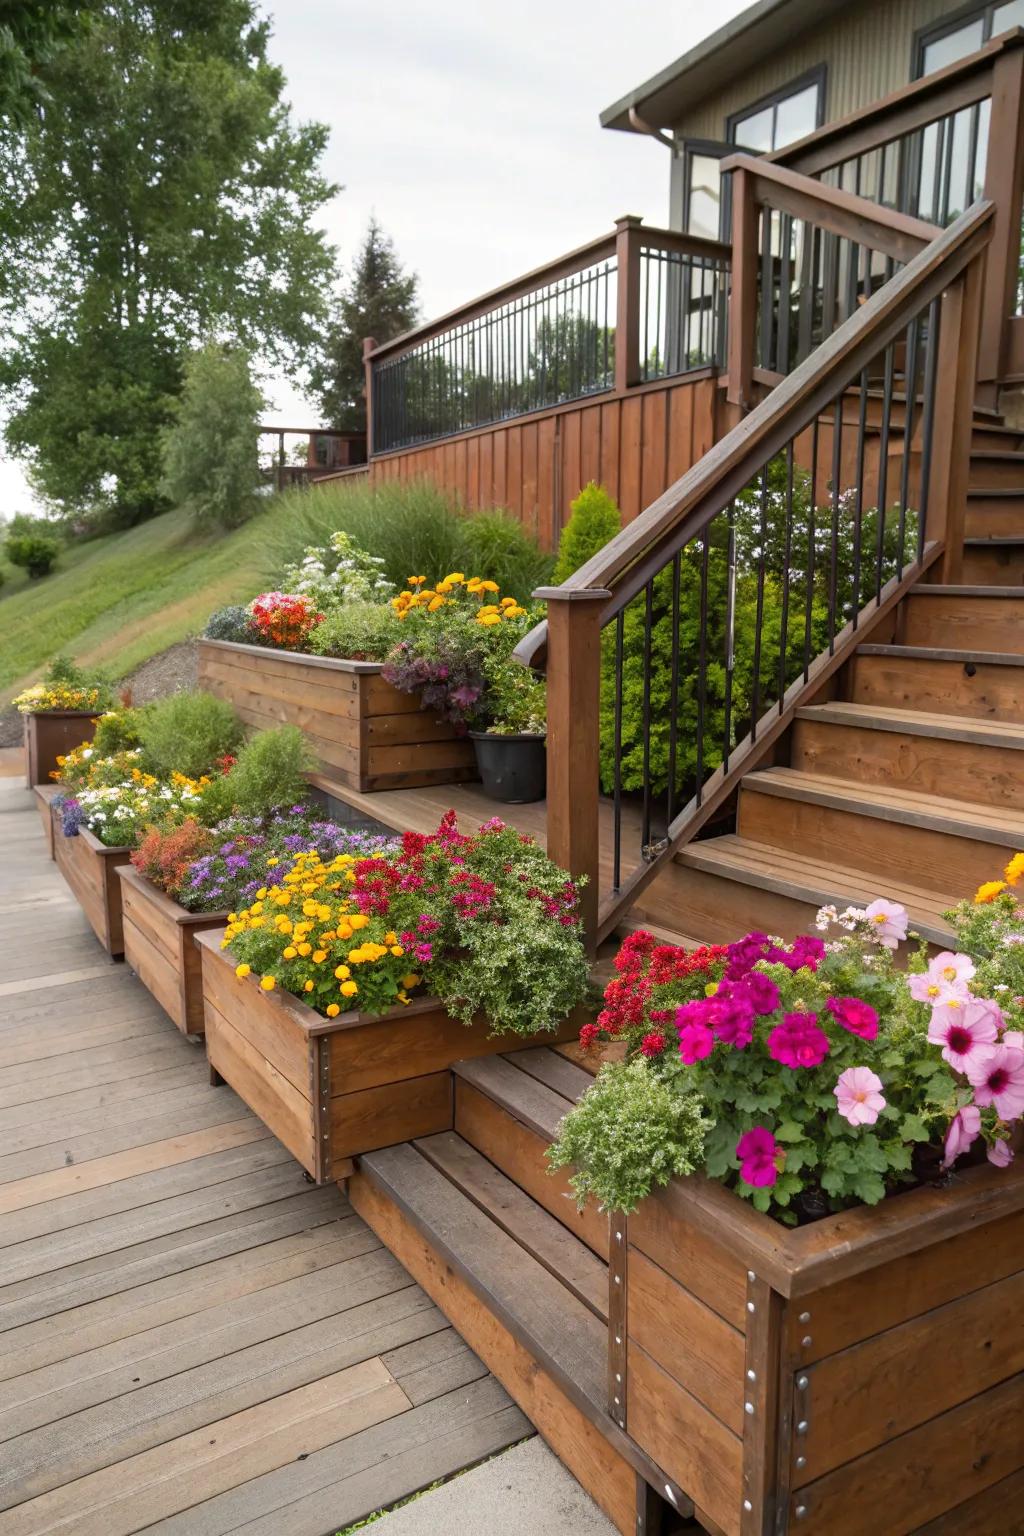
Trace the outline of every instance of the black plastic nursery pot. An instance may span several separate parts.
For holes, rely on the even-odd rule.
[[[491,798],[507,804],[527,803],[543,799],[546,793],[546,737],[538,733],[500,734],[485,732],[470,732],[474,745],[478,768],[485,792]]]

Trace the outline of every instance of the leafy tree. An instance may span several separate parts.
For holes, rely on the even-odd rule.
[[[41,492],[71,514],[101,506],[130,521],[157,508],[161,433],[180,383],[180,358],[207,336],[229,337],[291,371],[319,333],[334,256],[312,218],[335,190],[319,172],[328,130],[322,125],[291,122],[282,73],[268,58],[269,23],[258,18],[254,0],[97,0],[94,14],[38,70],[48,102],[0,146],[0,313],[7,322],[0,381],[11,415],[9,444],[32,464]]]
[[[312,389],[319,402],[325,423],[340,429],[365,430],[367,416],[364,386],[363,339],[371,336],[380,344],[411,328],[419,318],[418,277],[404,270],[390,238],[372,215],[351,278],[340,299],[337,321],[328,329],[323,351],[312,372]]]
[[[89,0],[47,0],[43,5],[37,0],[4,0],[0,17],[0,115],[6,123],[24,123],[48,98],[42,78],[42,68],[52,62],[60,50],[74,34],[84,14],[94,8]]]
[[[59,554],[59,542],[51,533],[27,530],[19,532],[9,532],[5,544],[5,552],[10,564],[25,568],[30,578],[37,579],[49,574]]]
[[[257,427],[264,400],[251,377],[248,357],[243,350],[210,343],[193,354],[186,364],[181,398],[175,403],[173,424],[164,431],[163,475],[159,489],[173,504],[188,507],[197,523],[228,527],[236,526],[252,511],[259,477]]]

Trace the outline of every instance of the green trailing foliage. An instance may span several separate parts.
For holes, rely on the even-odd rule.
[[[546,1152],[552,1172],[569,1166],[575,1170],[569,1181],[581,1210],[591,1197],[603,1209],[633,1210],[654,1188],[666,1185],[673,1176],[686,1176],[700,1166],[710,1122],[704,1117],[700,1095],[687,1089],[680,1069],[678,1083],[670,1080],[670,1068],[660,1077],[651,1072],[643,1056],[624,1063],[605,1063],[580,1103],[561,1122],[558,1141]]]
[[[171,694],[150,707],[139,723],[139,741],[147,762],[159,778],[176,771],[194,779],[209,773],[218,761],[235,750],[242,737],[242,726],[231,704],[208,693],[197,691]]]
[[[326,613],[322,623],[311,632],[309,646],[313,653],[325,656],[382,663],[392,648],[402,637],[402,624],[390,604],[370,603],[350,603]]]

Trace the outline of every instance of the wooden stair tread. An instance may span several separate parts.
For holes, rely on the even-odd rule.
[[[743,790],[781,796],[893,821],[930,828],[951,835],[972,837],[1009,847],[1024,846],[1024,813],[1002,807],[971,803],[906,789],[890,784],[874,784],[810,773],[788,768],[770,768],[744,776]]]
[[[957,903],[955,894],[941,894],[887,878],[873,879],[868,873],[749,840],[732,833],[689,845],[676,855],[678,863],[710,874],[765,889],[818,907],[828,903],[863,906],[881,895],[906,906],[912,926],[931,942],[947,944],[953,933],[940,914]]]
[[[964,545],[976,548],[996,547],[1013,547],[1024,544],[1024,528],[1020,535],[1005,535],[969,536],[964,539]]]
[[[1024,724],[942,714],[908,708],[836,701],[824,704],[805,706],[797,711],[797,718],[852,727],[942,738],[983,744],[1012,749],[1024,749]]]
[[[378,1187],[425,1237],[433,1250],[461,1275],[489,1311],[523,1343],[590,1418],[613,1425],[606,1412],[607,1378],[606,1370],[607,1330],[591,1310],[470,1198],[458,1188],[413,1144],[405,1143],[361,1156],[359,1171]]]
[[[909,595],[913,598],[933,596],[948,597],[1012,598],[1019,600],[1024,596],[1024,591],[1013,587],[977,584],[957,584],[923,583],[914,587]]]
[[[458,1189],[564,1285],[600,1319],[607,1321],[608,1301],[607,1264],[460,1135],[451,1131],[414,1141],[415,1148]],[[580,1072],[588,1086],[593,1080],[587,1074]]]
[[[574,1064],[552,1048],[541,1046],[511,1053],[504,1058],[512,1065],[538,1081],[571,1103],[577,1101],[592,1083],[592,1075]]]
[[[885,656],[907,660],[916,659],[932,661],[943,661],[1020,667],[1024,666],[1024,655],[1005,652],[977,651],[960,649],[889,644],[865,644],[858,647],[856,656]]]
[[[540,1137],[551,1143],[557,1135],[559,1123],[575,1101],[556,1091],[530,1074],[513,1066],[511,1057],[493,1056],[457,1062],[452,1069],[455,1075],[498,1103],[500,1107]]]

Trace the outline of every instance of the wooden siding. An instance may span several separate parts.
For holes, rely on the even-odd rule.
[[[868,0],[864,3],[823,8],[823,23],[789,40],[754,69],[736,75],[725,89],[704,100],[672,127],[679,138],[724,139],[727,118],[821,64],[827,67],[824,122],[833,122],[893,92],[912,80],[914,68],[914,39],[916,32],[963,8],[953,0]]]
[[[570,503],[590,480],[599,480],[618,501],[627,523],[702,456],[716,439],[717,382],[705,373],[698,378],[677,378],[620,395],[613,394],[375,458],[371,462],[371,481],[428,479],[456,495],[472,509],[505,507],[547,548],[554,548],[569,514]]]

